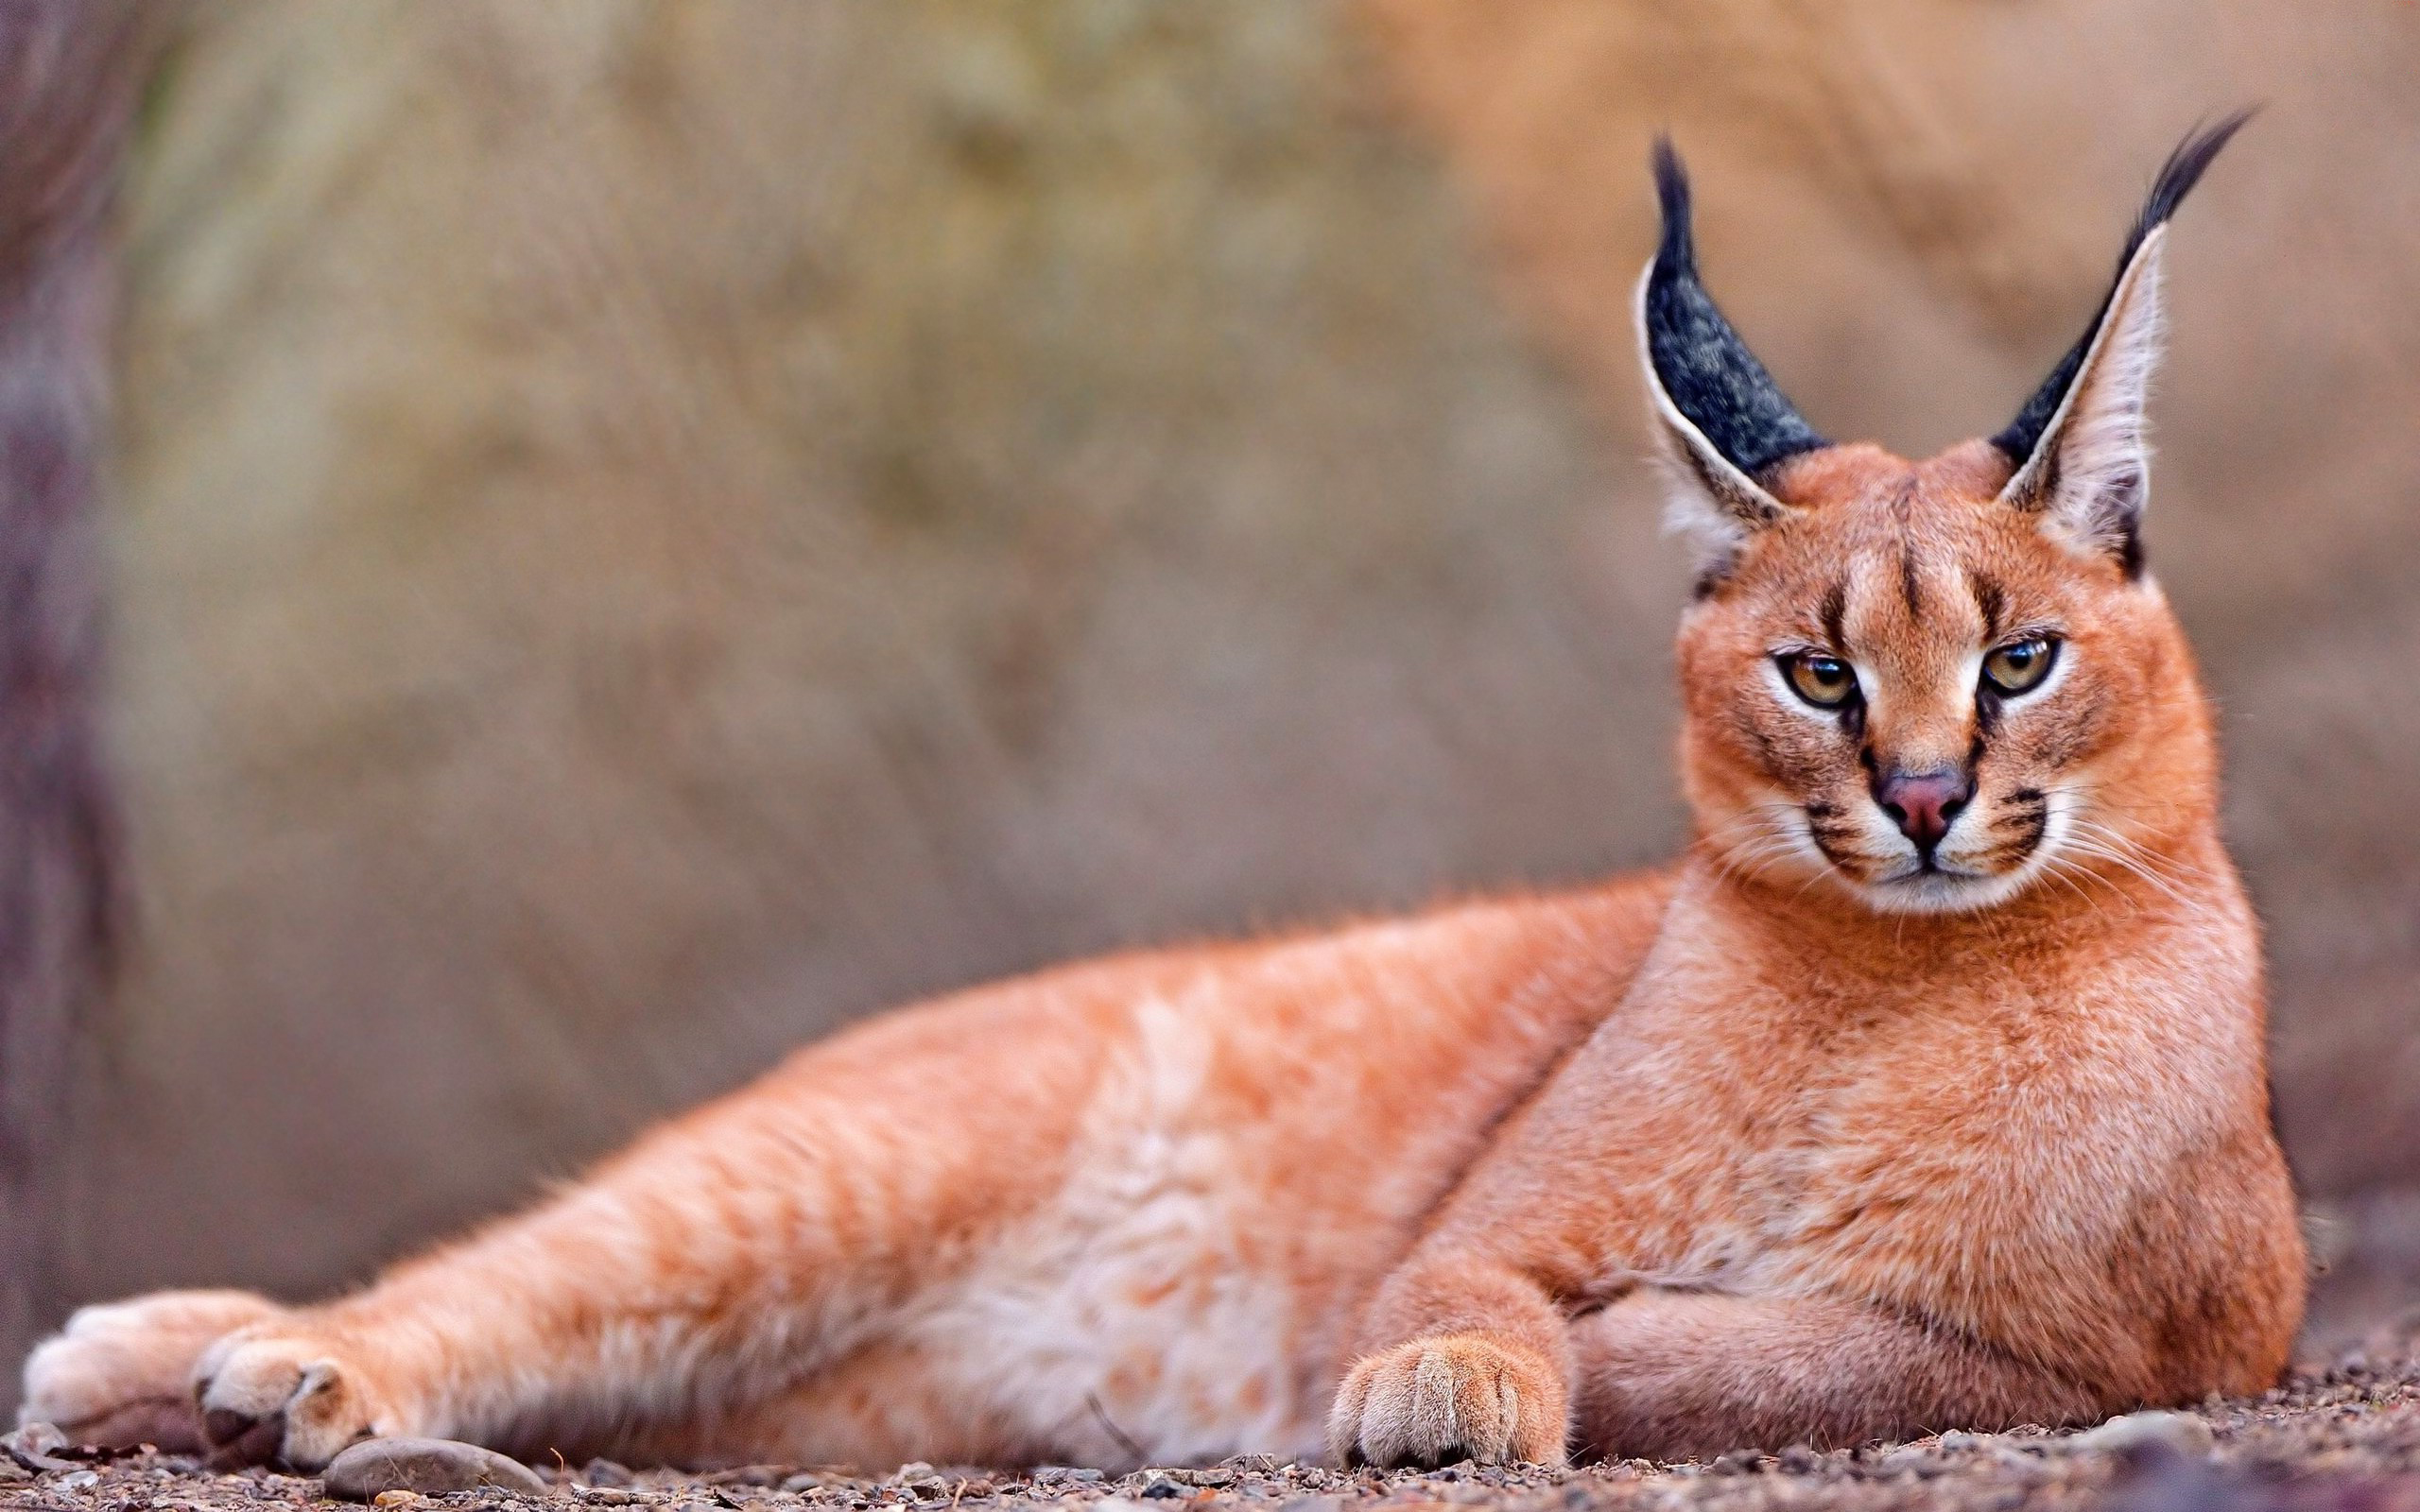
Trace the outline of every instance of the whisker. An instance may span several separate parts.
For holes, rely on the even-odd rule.
[[[2178,857],[2157,855],[2135,840],[2104,824],[2080,817],[2077,822],[2079,828],[2088,832],[2097,838],[2124,851],[2145,865],[2173,879],[2206,882],[2213,880],[2209,872]]]
[[[2087,837],[2074,835],[2068,842],[2069,848],[2083,854],[2099,857],[2119,867],[2155,887],[2179,903],[2190,905],[2196,901],[2167,880],[2122,852]]]
[[[2081,882],[2096,882],[2106,887],[2132,909],[2132,901],[2114,883],[2085,868],[2079,868],[2068,858],[2063,855],[2055,855],[2045,859],[2044,874],[2059,881],[2081,898],[2098,914],[2105,913],[2101,902],[2081,885]]]

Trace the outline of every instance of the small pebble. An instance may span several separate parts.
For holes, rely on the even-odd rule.
[[[368,1440],[346,1449],[327,1467],[324,1479],[329,1497],[372,1503],[383,1492],[400,1490],[430,1495],[491,1488],[543,1494],[546,1485],[528,1466],[479,1446],[441,1439],[396,1437]]]
[[[65,1491],[77,1491],[88,1488],[97,1484],[101,1478],[97,1472],[90,1469],[79,1469],[60,1476],[57,1481],[50,1483],[51,1488]]]
[[[2076,1451],[2130,1453],[2169,1450],[2194,1459],[2210,1453],[2215,1440],[2209,1425],[2198,1417],[2175,1412],[2149,1411],[2117,1417],[2066,1441],[2069,1448]]]
[[[389,1489],[378,1493],[372,1500],[372,1505],[379,1507],[392,1507],[406,1506],[420,1502],[424,1499],[416,1492],[403,1489]]]

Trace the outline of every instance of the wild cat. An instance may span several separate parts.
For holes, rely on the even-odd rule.
[[[756,1085],[663,1127],[538,1208],[400,1265],[351,1297],[291,1309],[239,1292],[171,1292],[80,1312],[26,1363],[25,1412],[89,1439],[193,1440],[312,1469],[364,1435],[425,1434],[646,1461],[1187,1463],[1244,1451],[1381,1463],[1658,1455],[2075,1419],[2270,1385],[2298,1328],[2306,1264],[2267,1099],[2258,931],[2216,828],[2212,720],[2183,636],[2140,551],[2161,251],[2169,218],[2241,118],[2187,138],[2163,167],[2093,326],[2006,429],[1919,463],[1820,438],[1783,397],[1698,282],[1685,177],[1659,144],[1662,241],[1637,290],[1642,364],[1701,574],[1677,638],[1694,839],[1676,864],[1569,894],[1483,902],[1336,932],[1123,956],[982,988],[877,1019],[805,1050]]]

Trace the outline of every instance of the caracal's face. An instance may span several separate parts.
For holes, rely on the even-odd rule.
[[[2180,634],[2155,585],[2109,553],[2067,545],[1996,497],[2009,468],[1989,447],[1975,443],[1913,465],[1869,446],[1833,447],[1795,459],[1775,482],[1789,517],[1746,542],[1735,565],[1686,611],[1680,637],[1688,778],[1703,840],[1732,873],[1794,889],[1840,888],[1876,911],[1939,912],[1991,908],[2040,885],[2089,885],[2087,872],[2130,862],[2165,815],[2205,788],[2199,696]]]

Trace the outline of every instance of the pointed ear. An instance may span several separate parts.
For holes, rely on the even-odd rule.
[[[1791,510],[1770,491],[1771,478],[1789,458],[1829,444],[1802,420],[1704,290],[1696,270],[1687,178],[1668,138],[1658,138],[1652,159],[1662,215],[1661,244],[1636,288],[1636,316],[1644,377],[1674,489],[1668,523],[1698,544],[1702,572],[1711,576],[1721,574],[1751,535],[1785,518]]]
[[[2221,148],[2251,116],[2245,110],[2187,138],[2167,160],[2129,239],[2115,281],[2089,332],[2064,357],[2009,427],[1991,438],[2014,470],[1999,499],[2014,507],[2039,515],[2045,531],[2079,552],[2108,554],[2132,576],[2142,570],[2139,527],[2149,490],[2148,395],[2163,329],[2161,262],[2168,221]]]
[[[2166,229],[2155,227],[2144,237],[2122,272],[2039,438],[2000,495],[2002,502],[2041,516],[2044,529],[2080,552],[2114,555],[2132,576],[2140,571],[2139,524],[2148,494],[2150,455],[2146,404],[2163,329],[2159,262]]]

